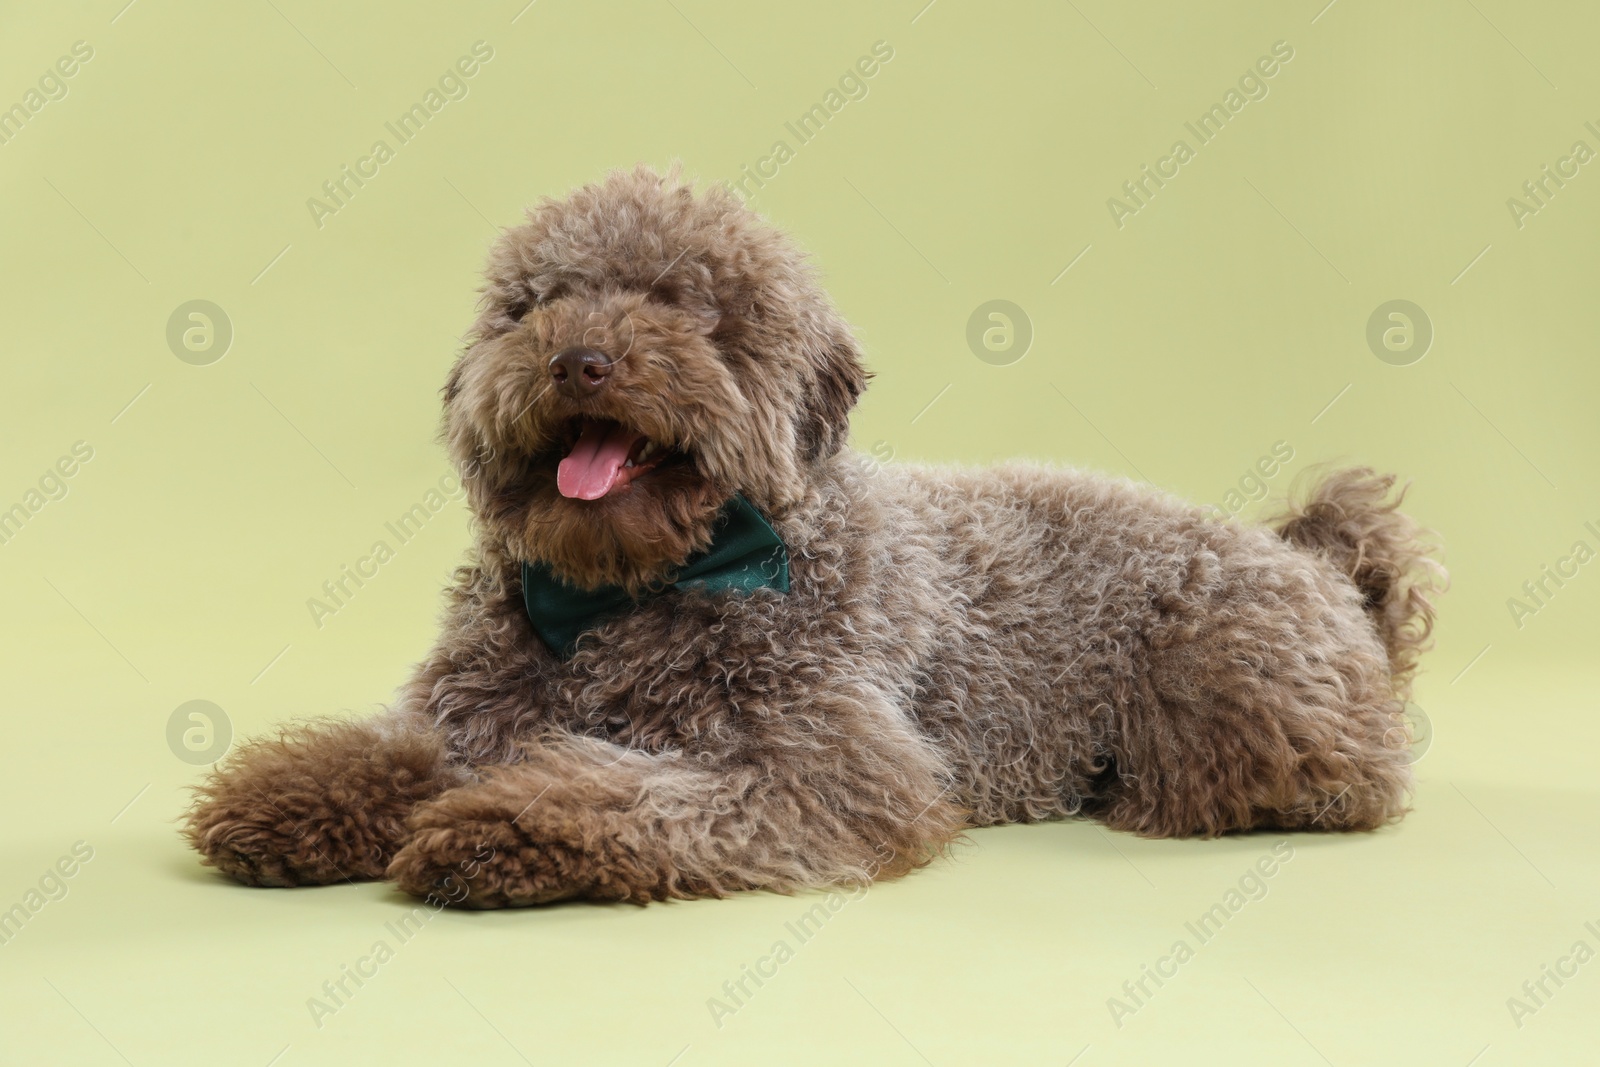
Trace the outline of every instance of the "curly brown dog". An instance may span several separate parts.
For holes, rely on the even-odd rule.
[[[456,573],[439,641],[386,713],[367,721],[316,721],[240,747],[200,786],[185,832],[205,861],[246,884],[286,886],[388,877],[406,891],[484,908],[579,898],[637,901],[854,883],[903,873],[928,861],[965,828],[1081,815],[1144,836],[1214,835],[1250,829],[1369,830],[1403,814],[1411,778],[1403,706],[1441,577],[1416,526],[1396,510],[1392,478],[1354,469],[1328,475],[1302,504],[1268,527],[1238,524],[1123,480],[1032,464],[975,469],[872,465],[844,448],[850,412],[867,381],[856,343],[798,250],[720,186],[701,192],[640,167],[540,205],[492,251],[481,315],[444,388],[444,433],[476,519],[472,556]]]

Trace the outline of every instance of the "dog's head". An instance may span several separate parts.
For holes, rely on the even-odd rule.
[[[483,532],[512,558],[545,563],[572,585],[644,587],[709,543],[715,516],[732,495],[740,492],[767,515],[780,514],[802,498],[815,466],[843,447],[849,413],[867,381],[854,340],[797,249],[721,186],[697,192],[677,179],[640,166],[531,209],[528,223],[505,232],[491,253],[481,312],[445,387],[445,435]]]

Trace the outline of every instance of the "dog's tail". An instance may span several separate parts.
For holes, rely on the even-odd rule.
[[[1364,596],[1365,607],[1386,647],[1397,694],[1406,699],[1419,654],[1428,646],[1435,615],[1432,599],[1448,585],[1444,567],[1431,556],[1436,548],[1434,537],[1398,509],[1405,495],[1406,486],[1394,493],[1396,478],[1363,467],[1335,470],[1318,476],[1303,499],[1291,499],[1287,512],[1268,523],[1284,539],[1325,557],[1347,575]]]

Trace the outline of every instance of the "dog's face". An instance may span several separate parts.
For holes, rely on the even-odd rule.
[[[611,583],[641,589],[709,543],[714,516],[735,492],[773,516],[802,499],[815,465],[843,447],[849,412],[866,383],[855,342],[795,248],[723,189],[694,190],[642,168],[620,173],[530,211],[528,224],[506,231],[491,254],[481,314],[445,388],[445,435],[485,536],[511,558],[545,563],[566,581],[585,588]]]

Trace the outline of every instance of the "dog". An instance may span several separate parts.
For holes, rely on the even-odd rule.
[[[198,786],[183,831],[205,862],[246,885],[289,886],[386,877],[407,893],[480,909],[579,899],[637,902],[861,884],[925,866],[968,828],[1080,816],[1145,837],[1213,836],[1249,830],[1370,831],[1404,814],[1412,785],[1405,703],[1444,578],[1430,535],[1399,511],[1395,480],[1363,468],[1332,471],[1273,523],[1241,524],[1127,480],[1036,464],[972,468],[874,464],[846,448],[849,413],[869,381],[857,342],[798,248],[723,186],[701,188],[641,165],[539,205],[492,248],[478,319],[444,387],[442,432],[474,517],[472,552],[452,578],[439,641],[382,715],[362,721],[313,720],[239,747]]]

